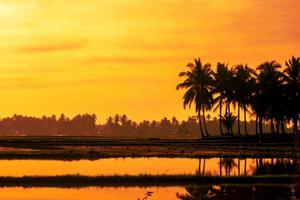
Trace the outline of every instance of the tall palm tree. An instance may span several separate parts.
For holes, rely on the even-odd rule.
[[[229,69],[228,64],[222,63],[218,63],[216,72],[213,73],[214,77],[214,88],[213,92],[214,94],[218,94],[219,95],[215,98],[214,103],[219,102],[215,108],[214,110],[216,110],[219,106],[220,112],[219,120],[220,122],[220,130],[221,134],[223,133],[221,120],[222,118],[222,106],[224,102],[225,104],[225,115],[229,115],[230,112],[231,114],[230,107],[231,103],[234,103],[234,96],[235,96],[233,88],[234,88],[234,72],[232,68]]]
[[[219,102],[215,108],[214,111],[219,108],[219,120],[220,134],[223,135],[224,133],[222,128],[222,124],[221,120],[222,116],[222,105],[226,98],[227,85],[228,79],[228,64],[222,63],[217,63],[216,72],[213,72],[214,80],[214,93],[219,95],[215,98],[216,103],[217,102]]]
[[[286,67],[284,71],[284,78],[286,85],[286,90],[288,98],[287,102],[288,108],[288,113],[287,111],[288,118],[292,119],[293,121],[293,131],[296,135],[298,127],[297,125],[299,117],[300,107],[299,103],[300,101],[300,57],[297,58],[293,56],[292,58],[287,61],[286,62]]]
[[[257,77],[258,91],[259,98],[257,99],[263,110],[263,116],[261,116],[267,118],[265,119],[270,119],[271,123],[271,133],[275,133],[274,123],[274,119],[276,119],[278,115],[279,112],[278,108],[281,108],[282,101],[281,100],[283,95],[282,94],[281,85],[282,87],[282,73],[277,70],[281,68],[280,64],[275,61],[270,61],[272,62],[266,62],[257,67],[257,69],[259,73]],[[261,122],[259,126],[262,126]]]
[[[180,73],[179,76],[187,78],[181,83],[176,86],[176,90],[183,89],[187,89],[183,97],[183,105],[185,109],[188,105],[189,109],[194,102],[195,106],[195,110],[198,114],[201,136],[204,137],[201,120],[201,110],[203,114],[203,118],[204,128],[207,136],[209,136],[206,125],[206,120],[205,111],[211,109],[214,101],[212,92],[213,86],[213,80],[211,67],[209,63],[203,65],[200,58],[194,60],[194,63],[188,64],[189,70]]]
[[[241,135],[240,122],[240,108],[243,108],[244,112],[244,124],[245,134],[248,135],[247,126],[246,114],[247,110],[247,106],[249,105],[252,93],[253,93],[253,85],[255,84],[255,80],[253,76],[255,73],[255,71],[247,66],[248,65],[240,65],[242,64],[238,65],[234,68],[234,80],[235,84],[234,85],[234,89],[235,93],[234,100],[237,104],[238,108],[238,118],[237,116],[238,122],[238,131],[239,135]]]

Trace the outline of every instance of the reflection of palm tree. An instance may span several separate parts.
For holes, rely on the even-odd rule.
[[[298,166],[296,160],[288,159],[276,159],[276,161],[274,162],[263,162],[262,158],[261,160],[260,158],[258,162],[257,160],[257,165],[255,171],[254,170],[254,175],[258,175],[277,174],[297,174],[300,169],[300,168],[299,164]]]
[[[212,200],[235,199],[242,199],[246,200],[261,199],[291,199],[291,197],[295,191],[299,191],[299,185],[296,184],[292,187],[289,185],[284,186],[280,185],[249,185],[244,186],[236,185],[212,186],[191,186],[185,187],[186,191],[186,194],[181,194],[177,193],[176,195],[179,200]],[[293,196],[297,196],[297,193]]]
[[[235,159],[229,158],[223,158],[221,162],[222,166],[223,165],[225,169],[225,174],[226,176],[230,176],[231,172],[232,169],[237,166],[237,165],[234,160]]]
[[[203,118],[204,128],[207,136],[209,135],[207,129],[206,124],[206,120],[205,111],[211,109],[213,103],[212,86],[213,84],[212,71],[208,63],[203,65],[200,59],[195,59],[195,64],[187,64],[190,70],[182,72],[178,76],[187,78],[181,83],[177,85],[176,89],[188,89],[185,93],[183,98],[183,102],[184,108],[187,106],[191,107],[194,102],[195,106],[195,109],[198,114],[199,120],[199,124],[202,137],[204,137],[201,120],[201,110],[203,114]]]
[[[204,157],[203,162],[203,166],[201,165],[202,161],[201,157],[199,160],[198,170],[196,170],[196,174],[199,175],[203,174],[204,176],[205,172],[205,166],[206,160]]]
[[[220,156],[219,161],[219,173],[221,177],[222,175],[222,158]]]

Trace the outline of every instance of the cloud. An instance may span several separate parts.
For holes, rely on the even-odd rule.
[[[79,49],[85,46],[86,42],[82,40],[79,41],[55,42],[52,43],[50,42],[46,44],[41,44],[24,46],[18,49],[19,52],[26,53],[44,53],[60,51],[74,50]]]

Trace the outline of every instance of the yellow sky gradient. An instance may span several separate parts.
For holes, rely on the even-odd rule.
[[[117,113],[125,113],[134,120],[151,119],[159,119],[165,116],[170,117],[175,115],[182,120],[194,112],[182,109],[182,92],[175,91],[175,86],[180,80],[177,76],[194,57],[201,57],[203,61],[211,63],[215,65],[217,61],[228,62],[232,64],[247,63],[253,67],[267,60],[275,59],[282,63],[287,58],[293,55],[300,56],[300,20],[299,13],[300,7],[299,0],[133,0],[6,0],[0,0],[0,116],[3,117],[17,113],[36,116],[64,113],[69,116],[85,112],[98,114],[99,121],[103,122],[110,115]]]

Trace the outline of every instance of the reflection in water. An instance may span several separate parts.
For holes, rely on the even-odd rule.
[[[0,199],[7,200],[56,200],[60,199],[67,200],[127,200],[172,200],[176,199],[176,192],[184,193],[185,189],[182,187],[151,187],[147,188],[131,187],[126,188],[116,187],[118,188],[108,187],[101,188],[93,187],[89,187],[85,188],[67,188],[69,189],[61,188],[0,188]]]
[[[230,158],[224,158],[223,160],[222,158],[220,165],[224,166],[225,170],[225,174],[226,176],[230,176],[231,173],[230,173],[232,169],[233,169],[238,166],[236,165],[238,164],[236,164],[234,159]],[[237,170],[240,171],[240,168]],[[238,175],[240,175],[239,173]]]
[[[256,162],[257,164],[256,168],[254,170],[254,175],[276,174],[299,174],[300,166],[299,160],[295,159],[290,159],[278,158],[274,159],[276,160],[272,159],[271,158],[271,162],[267,160],[267,161],[262,160],[264,159],[260,159]]]
[[[79,188],[67,188],[69,189],[61,188],[0,188],[0,199],[11,200],[36,200],[40,199],[47,200],[55,200],[59,199],[70,200],[87,200],[85,199],[94,200],[110,200],[114,199],[131,200],[195,200],[237,200],[241,199],[246,200],[285,200],[290,199],[295,200],[300,197],[299,185],[294,184],[292,185],[249,185],[245,186],[233,185],[209,185],[197,186],[175,187],[150,187],[146,188],[134,187],[128,187],[124,188],[120,187],[115,188],[111,187],[107,187],[99,188],[95,187]]]
[[[200,158],[198,159],[182,158],[119,158],[119,159],[112,158],[108,159],[101,159],[93,161],[88,160],[72,161],[42,160],[0,160],[0,176],[25,176],[42,175],[47,176],[58,175],[75,174],[95,176],[98,175],[136,175],[145,174],[158,175],[167,174],[171,175],[186,174],[209,175],[214,176],[230,176],[262,174],[283,174],[288,173],[292,174],[299,173],[299,161],[292,159],[261,159],[215,158]]]
[[[186,186],[186,193],[177,193],[176,195],[179,200],[207,200],[205,199],[213,200],[217,200],[230,199],[234,200],[236,199],[251,200],[255,199],[270,200],[297,199],[300,195],[299,189],[300,189],[299,185],[293,184],[291,185],[255,185],[247,186],[229,185],[215,186],[217,185],[207,186]]]

